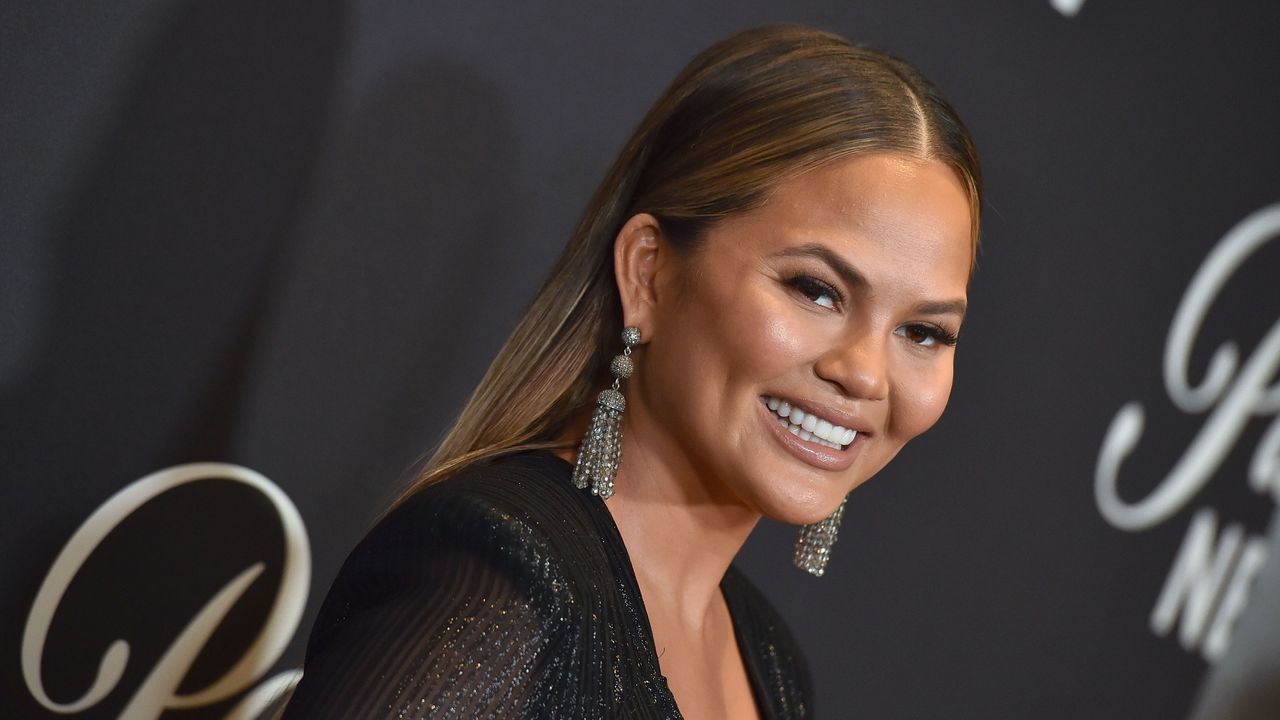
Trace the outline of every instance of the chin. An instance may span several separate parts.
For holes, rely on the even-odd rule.
[[[769,514],[770,519],[787,524],[796,525],[816,524],[832,514],[839,506],[843,498],[832,503],[802,508],[796,507],[787,509],[777,514]]]
[[[831,482],[830,478],[814,481],[797,479],[790,487],[780,488],[775,485],[768,488],[768,492],[759,498],[758,506],[763,516],[775,521],[795,525],[814,524],[833,514],[848,493],[833,492],[833,488],[821,486]]]

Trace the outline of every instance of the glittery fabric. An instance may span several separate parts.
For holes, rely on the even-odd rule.
[[[681,718],[660,668],[647,615],[624,544],[602,499],[572,487],[572,465],[544,451],[511,456],[465,470],[416,494],[378,524],[349,556],[325,600],[310,636],[302,678],[282,718],[406,719],[411,718]],[[811,718],[813,697],[806,665],[789,631],[763,595],[733,566],[720,583],[763,719]]]

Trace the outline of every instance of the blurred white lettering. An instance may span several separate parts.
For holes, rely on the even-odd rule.
[[[1251,417],[1280,412],[1280,383],[1272,384],[1280,367],[1280,319],[1272,326],[1249,358],[1241,366],[1237,344],[1227,341],[1214,351],[1204,381],[1196,387],[1187,380],[1187,367],[1192,345],[1210,305],[1228,279],[1250,254],[1280,233],[1280,203],[1254,212],[1224,236],[1195,275],[1175,314],[1167,342],[1164,361],[1164,379],[1171,400],[1186,413],[1199,413],[1214,408],[1200,431],[1163,481],[1141,501],[1130,503],[1119,497],[1118,469],[1142,436],[1145,419],[1142,404],[1132,401],[1120,409],[1108,429],[1096,467],[1095,496],[1102,515],[1115,527],[1131,531],[1145,530],[1164,521],[1183,508],[1208,480],[1234,445]],[[1256,450],[1250,470],[1250,484],[1256,491],[1277,493],[1280,471],[1280,430],[1274,424]]]
[[[1173,404],[1187,414],[1210,414],[1173,468],[1151,492],[1134,503],[1122,499],[1119,490],[1119,468],[1143,436],[1146,415],[1141,402],[1127,402],[1114,417],[1104,439],[1095,470],[1095,498],[1101,515],[1114,526],[1127,531],[1142,531],[1162,523],[1184,508],[1212,477],[1235,446],[1250,419],[1280,413],[1280,382],[1275,381],[1280,364],[1280,319],[1273,325],[1243,364],[1237,344],[1228,340],[1215,349],[1202,382],[1196,386],[1187,378],[1191,351],[1214,299],[1250,255],[1280,234],[1280,203],[1256,211],[1232,228],[1209,254],[1191,281],[1175,312],[1165,347],[1163,372],[1166,389]],[[1158,636],[1166,636],[1180,616],[1179,644],[1214,663],[1226,651],[1234,622],[1246,606],[1252,581],[1266,563],[1268,547],[1260,537],[1246,537],[1242,524],[1227,525],[1218,537],[1214,510],[1202,507],[1194,516],[1150,618],[1150,627]],[[1258,442],[1247,471],[1250,488],[1280,501],[1280,416],[1276,417]]]
[[[1245,539],[1242,526],[1235,524],[1226,527],[1214,546],[1218,518],[1213,510],[1205,508],[1195,514],[1173,566],[1150,618],[1151,630],[1159,636],[1166,636],[1181,614],[1178,638],[1184,649],[1194,652],[1198,647],[1207,661],[1216,661],[1228,647],[1231,627],[1246,604],[1248,589],[1253,578],[1266,562],[1266,541],[1256,537]]]
[[[1086,0],[1050,0],[1050,5],[1061,14],[1066,17],[1073,17],[1078,14]]]
[[[241,482],[255,488],[272,502],[284,530],[285,555],[281,582],[272,608],[257,638],[233,667],[211,685],[191,694],[179,695],[177,689],[191,665],[225,615],[266,566],[261,562],[252,564],[232,579],[196,613],[135,691],[119,717],[135,720],[154,720],[166,710],[209,705],[231,697],[265,674],[285,649],[302,616],[310,583],[311,565],[309,543],[301,517],[287,496],[267,478],[250,469],[222,463],[195,463],[160,470],[125,487],[95,511],[73,535],[54,562],[36,596],[24,630],[21,652],[23,676],[29,691],[41,705],[60,714],[79,713],[96,705],[117,687],[129,659],[129,644],[121,638],[112,642],[100,660],[96,677],[87,692],[72,702],[56,702],[46,694],[41,672],[45,643],[54,615],[69,585],[90,555],[123,520],[155,497],[175,487],[204,479],[223,479]],[[260,702],[263,706],[298,680],[287,672],[272,679],[243,699],[228,718],[247,718]]]

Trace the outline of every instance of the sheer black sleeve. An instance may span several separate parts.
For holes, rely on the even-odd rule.
[[[458,491],[452,480],[420,492],[382,521],[349,556],[322,607],[309,641],[303,676],[283,714],[285,720],[336,718],[350,719],[579,717],[581,696],[577,667],[582,619],[555,559],[536,535],[536,529],[489,500]]]
[[[583,720],[678,720],[681,716],[660,666],[641,592],[619,531],[602,499],[572,485],[572,465],[548,452],[517,453],[483,465],[474,465],[416,494],[381,521],[348,557],[326,597],[311,632],[302,677],[282,716],[286,719],[405,720],[413,718],[547,718]],[[812,688],[800,648],[766,598],[732,566],[721,583],[763,718],[774,720],[812,717]]]

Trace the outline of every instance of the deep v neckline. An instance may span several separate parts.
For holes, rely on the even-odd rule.
[[[637,599],[637,611],[643,631],[644,650],[660,683],[664,699],[677,713],[676,718],[683,718],[666,677],[662,672],[653,630],[630,555],[617,524],[603,499],[591,494],[589,506],[600,518],[600,524],[609,533],[608,541],[615,545],[621,560],[623,589]],[[736,645],[745,667],[760,720],[774,720],[778,717],[766,689],[762,660],[754,651],[754,645],[744,631],[747,625],[738,614],[738,599],[732,590],[726,588],[731,576],[739,572],[732,563],[718,585],[728,611]],[[571,481],[573,464],[549,451],[543,451],[561,464],[566,471],[566,480]]]

